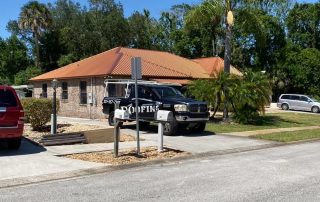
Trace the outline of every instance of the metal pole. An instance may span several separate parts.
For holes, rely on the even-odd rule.
[[[137,77],[138,73],[137,62],[136,62],[137,60],[136,59],[134,63],[135,69],[135,97],[136,113],[136,127],[137,143],[137,153],[139,156],[140,152],[140,146],[139,129],[139,118],[138,101],[138,90]]]
[[[158,124],[158,152],[162,152],[163,150],[163,134],[164,124],[160,122]]]
[[[119,146],[120,132],[120,124],[121,124],[117,119],[115,124],[114,131],[114,156],[115,158],[118,157]]]
[[[53,126],[52,134],[56,134],[57,132],[57,123],[56,108],[56,87],[54,87],[53,90],[53,106],[52,104],[53,108],[52,107],[53,115],[53,124],[52,128]]]

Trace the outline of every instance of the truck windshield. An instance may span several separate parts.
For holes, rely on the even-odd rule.
[[[171,87],[155,87],[156,92],[162,97],[160,98],[179,98],[184,97],[182,93],[176,89]]]

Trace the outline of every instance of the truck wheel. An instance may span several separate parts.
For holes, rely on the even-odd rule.
[[[176,131],[177,131],[178,125],[176,122],[176,120],[174,120],[170,122],[166,122],[164,125],[163,134],[167,136],[171,136],[175,135]]]
[[[114,116],[114,111],[113,111],[109,113],[108,121],[109,125],[110,126],[114,126],[115,125]]]
[[[8,145],[9,149],[14,150],[18,150],[20,148],[21,142],[21,138],[16,138],[14,139],[8,140]]]
[[[199,133],[204,131],[206,126],[206,122],[201,122],[199,123],[198,123],[192,127],[188,129],[192,132],[196,132]]]

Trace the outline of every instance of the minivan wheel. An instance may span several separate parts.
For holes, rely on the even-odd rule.
[[[281,106],[282,110],[288,110],[289,108],[288,104],[282,104]]]
[[[18,150],[20,148],[21,142],[21,138],[16,138],[14,139],[8,140],[8,145],[9,149],[14,150]]]
[[[313,107],[312,108],[312,112],[315,113],[319,113],[320,110],[319,107],[315,106]]]

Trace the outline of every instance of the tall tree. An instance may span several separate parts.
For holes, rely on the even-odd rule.
[[[320,49],[320,3],[310,4],[305,3],[303,4],[295,4],[294,8],[290,11],[287,20],[288,31],[290,40],[294,43],[299,45],[304,48],[315,48]]]
[[[39,41],[41,33],[51,24],[51,16],[49,11],[45,5],[40,3],[37,1],[31,1],[22,7],[19,18],[19,25],[20,29],[28,30],[32,30],[31,31],[33,35],[35,48],[36,55],[35,59],[36,63],[36,66],[39,67],[40,65],[40,54]]]

